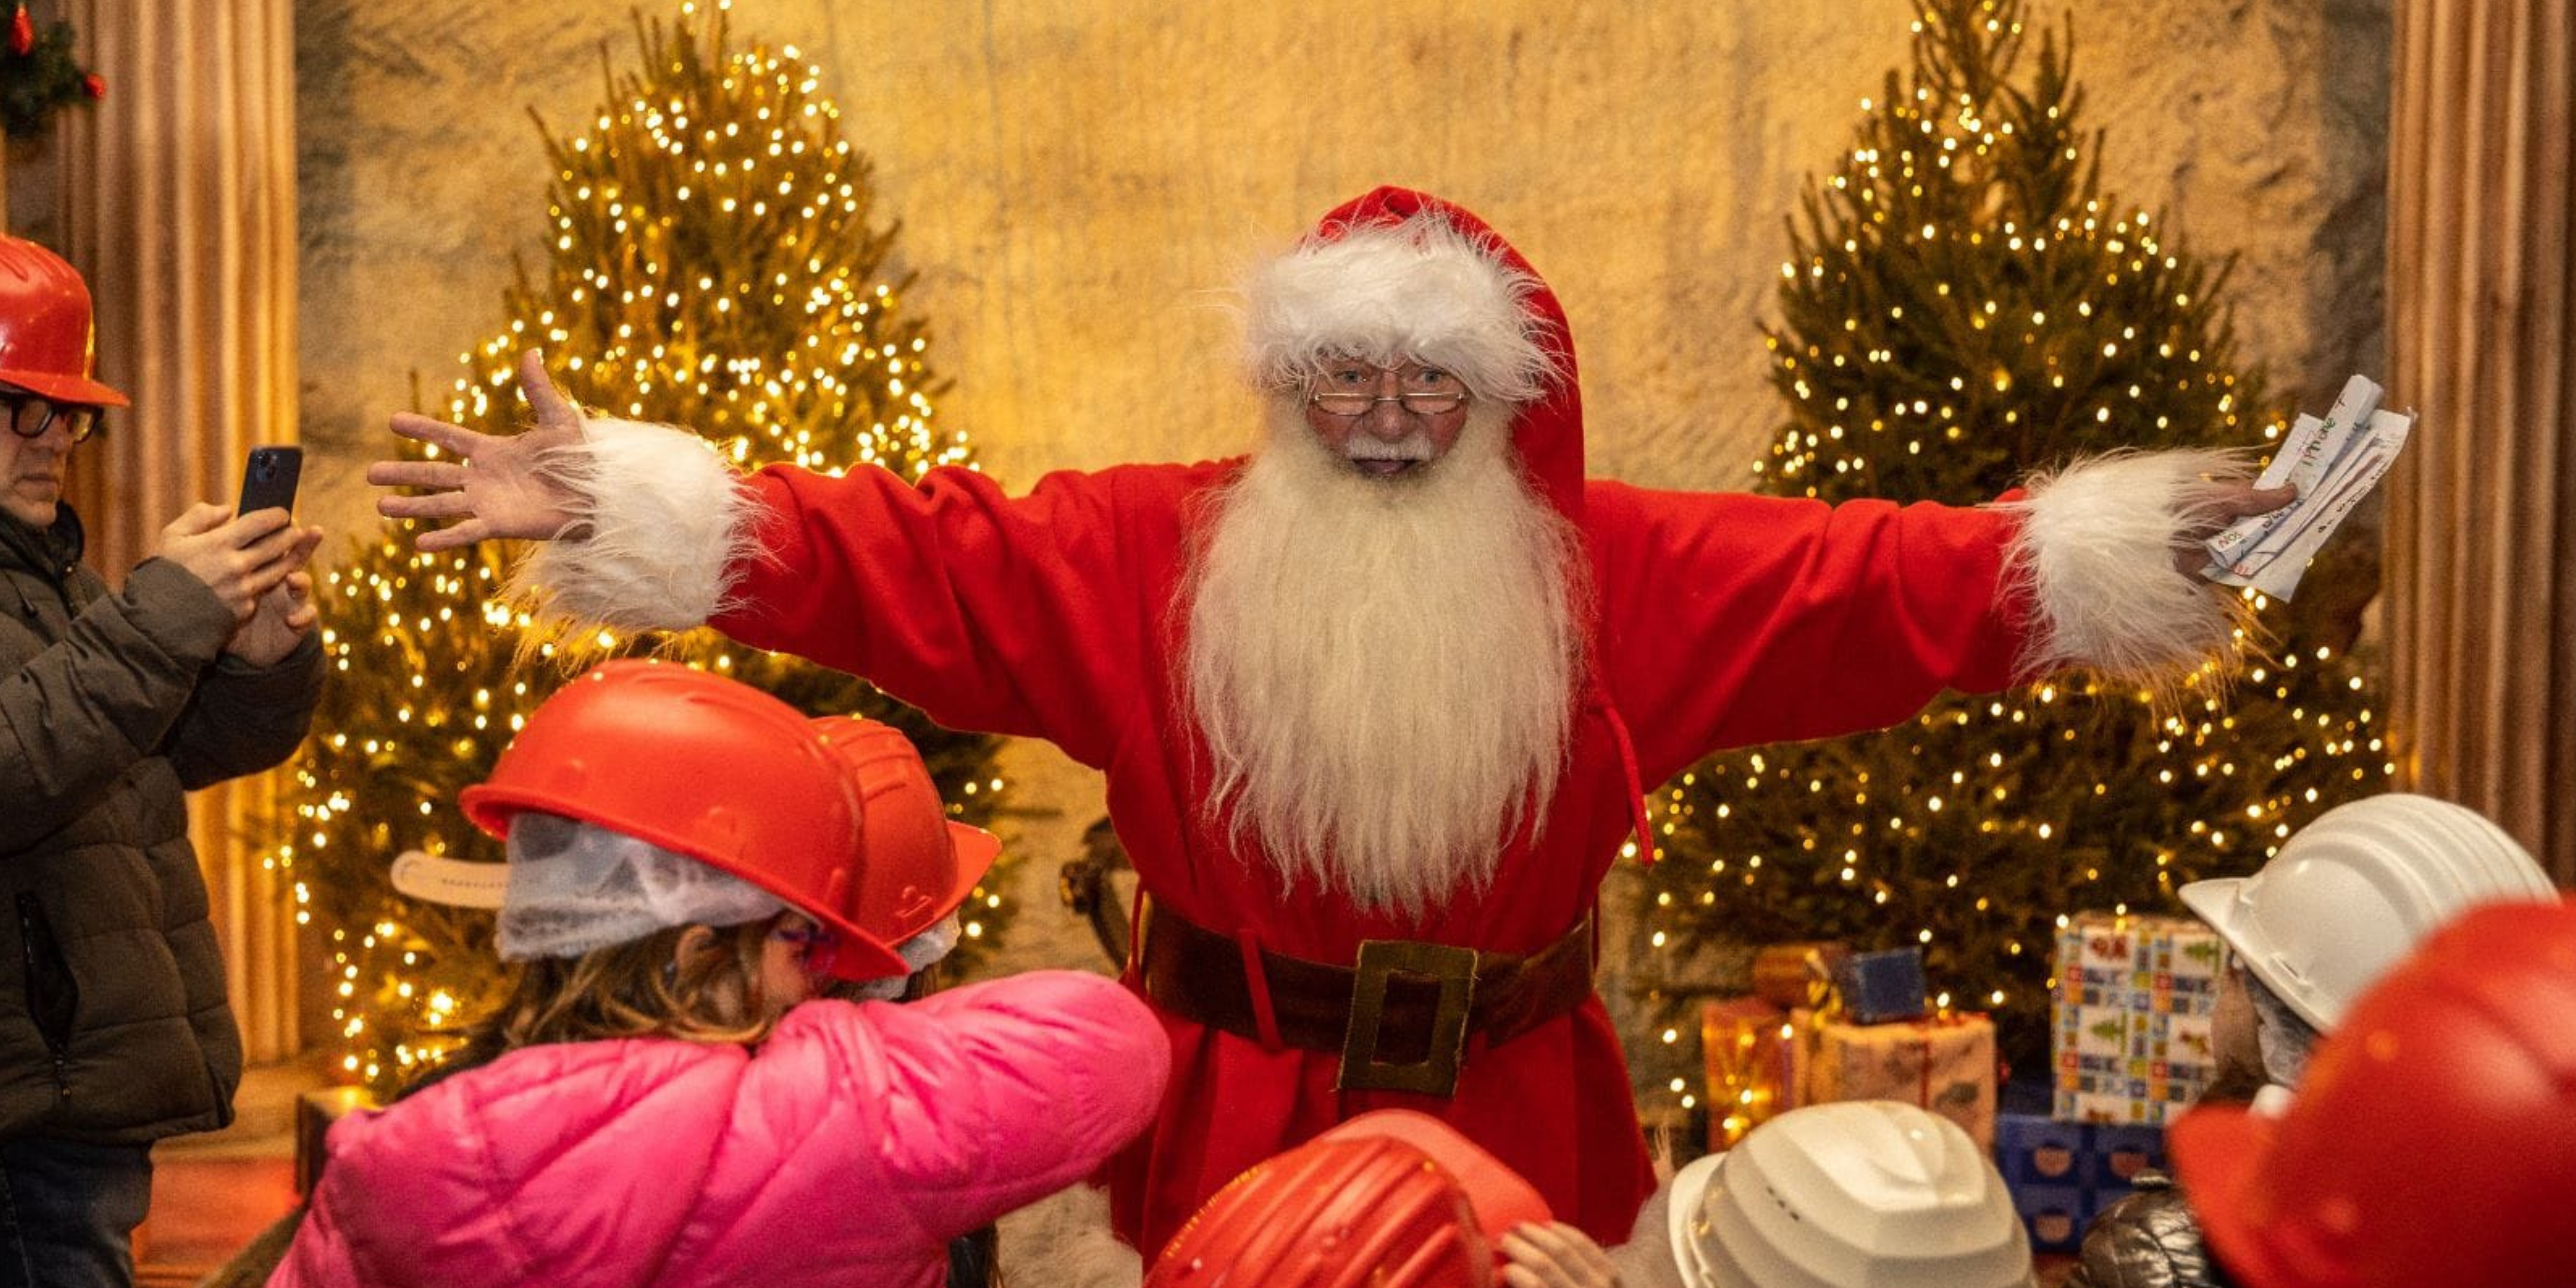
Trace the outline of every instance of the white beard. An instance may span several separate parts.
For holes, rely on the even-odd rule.
[[[1291,402],[1273,400],[1271,444],[1220,497],[1192,570],[1182,680],[1213,763],[1214,791],[1206,806],[1239,849],[1247,831],[1286,883],[1310,877],[1372,909],[1417,914],[1489,885],[1504,844],[1542,821],[1564,767],[1583,644],[1575,606],[1587,602],[1589,582],[1572,526],[1529,489],[1508,451],[1508,408],[1477,403],[1454,450],[1416,475],[1368,478],[1328,452]]]

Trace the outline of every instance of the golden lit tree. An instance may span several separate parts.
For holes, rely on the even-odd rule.
[[[506,325],[466,356],[444,416],[487,432],[508,432],[523,413],[512,375],[518,351],[543,346],[567,395],[617,416],[693,427],[746,467],[780,461],[829,470],[865,460],[913,477],[936,465],[968,463],[966,440],[935,422],[925,326],[900,308],[907,280],[886,278],[896,225],[874,221],[871,165],[842,137],[838,110],[794,49],[734,48],[724,3],[708,14],[687,3],[669,28],[637,20],[642,69],[609,76],[608,100],[584,129],[559,138],[538,122],[555,170],[545,264],[504,291]],[[949,733],[849,676],[696,633],[676,638],[522,641],[529,621],[494,600],[515,548],[416,554],[406,524],[354,550],[322,596],[331,681],[295,775],[292,835],[278,856],[295,871],[298,899],[329,936],[345,1071],[380,1090],[402,1081],[495,997],[490,915],[417,904],[394,893],[385,877],[392,856],[409,849],[501,859],[453,805],[459,789],[482,780],[529,710],[569,676],[572,660],[651,650],[748,681],[812,713],[855,712],[898,724],[919,744],[954,814],[981,820],[994,800],[993,739]],[[999,896],[981,889],[966,910],[965,966],[1008,915]],[[513,665],[525,641],[539,662]]]
[[[2311,570],[2295,606],[2256,600],[2273,640],[2239,641],[2244,668],[2232,690],[2205,671],[2173,708],[2074,676],[1994,697],[1946,696],[1910,722],[1874,735],[1720,754],[1665,787],[1654,800],[1659,861],[1649,880],[1650,978],[1675,979],[1673,956],[1721,943],[1837,938],[1864,949],[1920,944],[1942,1004],[1995,1011],[2005,1056],[2018,1068],[2046,1067],[2052,939],[2061,915],[2091,909],[2179,913],[2178,884],[2252,870],[2298,825],[2339,801],[2382,790],[2391,768],[2360,663],[2347,651],[2376,582],[2375,554],[2347,539]],[[2068,78],[2072,41],[2043,33],[2027,81],[2014,76],[2026,39],[2020,0],[1927,0],[1915,26],[1911,77],[1891,71],[1846,157],[1805,195],[1767,342],[1788,417],[1757,473],[1766,491],[1839,500],[1864,496],[1970,504],[1993,498],[2033,470],[2121,447],[2245,446],[2278,437],[2281,419],[2237,358],[2220,292],[2224,281],[2163,236],[2152,217],[2098,191],[2099,139],[2076,124],[2083,97]],[[1637,1045],[1648,1076],[1688,1096],[1683,998],[1667,987],[1653,1001],[1657,1032]]]

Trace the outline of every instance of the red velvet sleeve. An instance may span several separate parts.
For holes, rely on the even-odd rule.
[[[1612,698],[1629,721],[1646,783],[1657,783],[1716,749],[1880,729],[1908,718],[1945,688],[1984,693],[2009,685],[2022,642],[2024,612],[2000,584],[2014,518],[1992,510],[1863,501],[1840,504],[1737,493],[1674,493],[1597,482],[1587,492],[1587,526],[1593,537],[1602,618],[1601,665]]]
[[[1118,512],[1116,481],[1107,475],[1051,474],[1026,497],[1012,499],[984,475],[960,469],[934,470],[916,486],[875,467],[861,467],[840,478],[774,466],[749,480],[769,512],[759,529],[766,556],[735,568],[734,605],[712,623],[742,643],[792,653],[859,675],[953,728],[1047,738],[1085,764],[1102,765],[1115,744],[1117,725],[1141,695],[1137,670],[1150,654],[1152,619],[1140,587],[1153,573],[1133,560]]]

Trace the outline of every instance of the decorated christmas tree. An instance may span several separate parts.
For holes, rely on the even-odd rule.
[[[568,396],[617,416],[693,427],[745,467],[781,461],[830,470],[866,460],[915,478],[932,466],[968,462],[967,443],[935,423],[925,325],[901,309],[906,280],[885,278],[897,226],[873,220],[871,165],[842,138],[838,111],[793,49],[734,48],[727,14],[686,3],[670,28],[637,20],[642,69],[609,77],[608,100],[584,130],[559,138],[538,122],[555,170],[545,263],[502,293],[506,325],[468,355],[442,416],[487,432],[512,432],[526,415],[513,378],[516,354],[539,345]],[[952,812],[980,820],[1002,786],[991,770],[992,739],[951,734],[847,675],[731,645],[706,631],[675,638],[532,640],[527,619],[494,600],[515,550],[494,542],[462,553],[416,554],[408,525],[395,525],[342,563],[322,597],[331,680],[294,777],[293,832],[277,857],[294,868],[298,898],[329,937],[343,1069],[381,1091],[437,1057],[498,993],[489,915],[406,901],[387,882],[389,860],[408,849],[500,860],[501,852],[455,809],[458,790],[483,779],[526,715],[583,662],[649,651],[746,680],[813,714],[854,712],[901,726],[921,748]],[[1008,909],[980,888],[966,910],[962,966],[1003,926]]]
[[[1836,938],[1860,950],[1921,945],[1940,1005],[1993,1011],[2008,1064],[2045,1068],[2054,930],[2073,911],[2182,912],[2173,892],[2193,879],[2252,871],[2300,824],[2337,802],[2382,790],[2392,768],[2361,663],[2348,651],[2378,576],[2368,544],[2347,538],[2311,569],[2293,604],[2255,600],[2264,638],[2239,638],[2234,667],[2208,667],[2172,702],[2072,675],[1991,698],[1947,695],[1911,721],[1876,735],[1724,753],[1665,786],[1654,802],[1659,860],[1647,882],[1658,1034],[1638,1046],[1655,1082],[1692,1096],[1683,958],[1721,945]],[[2019,0],[1926,0],[1915,26],[1910,76],[1891,70],[1848,155],[1804,196],[1767,341],[1788,418],[1756,472],[1763,489],[1783,495],[1971,504],[1992,499],[2035,471],[2120,448],[2249,447],[2278,438],[2284,418],[2237,356],[2221,292],[2226,278],[2176,246],[2147,211],[2125,207],[2097,185],[2102,138],[2079,127],[2082,95],[2070,79],[2072,36],[2042,32],[2031,50]]]
[[[108,91],[103,76],[80,67],[75,57],[76,36],[69,23],[56,21],[39,31],[23,0],[11,6],[4,38],[0,38],[0,133],[13,140],[34,140],[45,134],[57,109],[70,104],[103,99]]]

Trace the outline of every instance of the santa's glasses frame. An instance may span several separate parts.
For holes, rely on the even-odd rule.
[[[1414,415],[1426,417],[1449,414],[1461,408],[1471,395],[1460,378],[1442,369],[1417,363],[1391,368],[1365,363],[1336,363],[1327,366],[1306,380],[1306,401],[1318,410],[1340,418],[1355,419],[1370,413],[1379,404],[1392,402]],[[1395,375],[1400,390],[1392,395],[1377,392],[1387,375]]]

